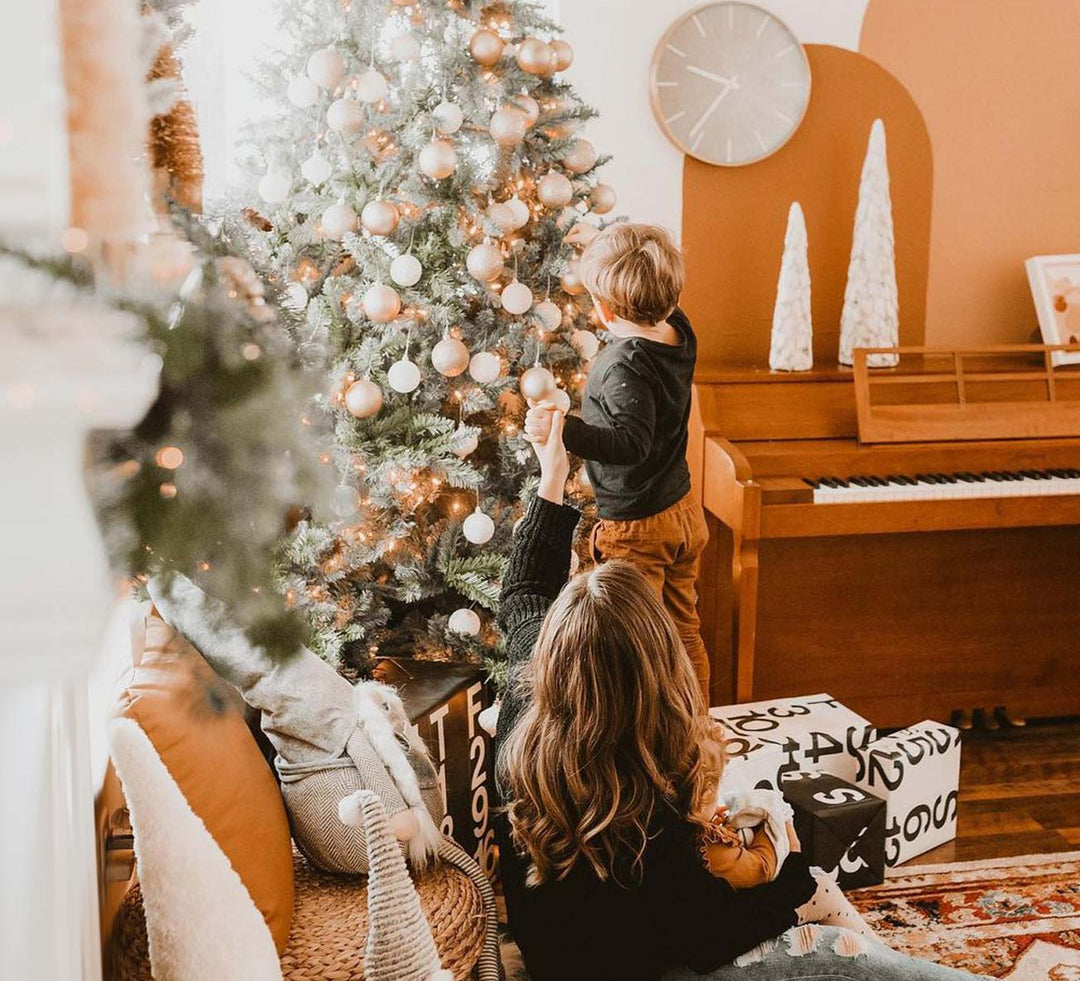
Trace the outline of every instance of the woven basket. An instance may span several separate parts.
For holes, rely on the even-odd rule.
[[[368,933],[367,878],[319,872],[294,852],[296,890],[294,917],[288,945],[281,957],[282,974],[286,981],[361,981],[365,978],[364,967],[365,939]],[[464,873],[443,863],[417,882],[417,891],[444,968],[451,971],[456,981],[471,979],[484,944],[486,919],[480,891]],[[106,981],[153,981],[140,887],[136,885],[128,892],[115,919],[106,952]]]

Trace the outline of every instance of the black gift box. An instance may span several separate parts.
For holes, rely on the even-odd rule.
[[[397,688],[410,719],[427,745],[439,776],[446,812],[441,831],[455,839],[488,875],[494,875],[497,857],[490,813],[494,796],[491,739],[476,721],[481,711],[491,704],[491,692],[483,669],[474,665],[402,659],[383,658],[377,662],[374,673],[376,680]]]
[[[795,811],[794,824],[804,853],[812,864],[831,872],[839,870],[838,883],[844,890],[880,884],[884,878],[885,856],[886,802],[863,789],[830,774],[799,771],[785,775],[782,792]]]

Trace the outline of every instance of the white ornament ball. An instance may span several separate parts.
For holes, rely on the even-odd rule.
[[[308,78],[321,87],[327,89],[332,89],[338,85],[345,72],[345,65],[342,56],[331,47],[314,52],[309,58],[306,69]]]
[[[578,139],[571,146],[563,158],[563,165],[573,174],[583,173],[595,166],[599,155],[594,145],[586,139]]]
[[[516,223],[515,228],[519,229],[525,226],[529,221],[531,217],[530,207],[515,194],[505,203],[513,211]]]
[[[548,43],[551,49],[554,57],[554,71],[559,72],[564,71],[569,68],[573,61],[574,55],[572,46],[567,42],[559,38]]]
[[[455,444],[452,452],[461,459],[464,459],[477,449],[479,444],[479,439],[475,430],[465,426],[464,424],[459,424],[455,433]]]
[[[388,371],[388,382],[394,390],[402,394],[412,393],[419,386],[421,379],[421,374],[418,366],[405,356],[400,360],[394,363]]]
[[[497,202],[492,202],[486,210],[486,216],[499,230],[500,234],[505,234],[518,228],[517,217],[513,209],[507,203]]]
[[[385,236],[391,234],[397,226],[400,216],[397,208],[392,202],[380,200],[368,201],[362,210],[360,219],[363,227],[373,235]]]
[[[483,351],[473,356],[469,363],[469,374],[474,381],[480,384],[491,384],[500,377],[502,370],[502,363],[498,356],[491,352]]]
[[[299,108],[307,108],[315,104],[319,96],[319,88],[311,78],[304,76],[296,76],[289,83],[287,89],[287,97],[290,103]]]
[[[508,148],[517,146],[524,140],[527,130],[527,124],[524,116],[517,108],[510,106],[503,106],[492,115],[489,126],[489,132],[492,137],[500,146]]]
[[[456,377],[464,372],[468,366],[470,358],[468,349],[462,341],[452,336],[447,335],[433,347],[431,354],[431,361],[436,370],[445,377]]]
[[[596,185],[592,190],[589,195],[592,210],[597,214],[604,214],[610,212],[615,206],[617,199],[615,191],[609,185],[601,183]]]
[[[470,543],[477,545],[486,544],[494,536],[495,524],[491,517],[482,511],[478,506],[476,510],[466,518],[462,524],[462,530],[465,537]]]
[[[571,407],[571,399],[569,395],[565,390],[555,387],[548,395],[546,400],[550,403],[558,410],[564,413],[568,412]]]
[[[498,63],[502,56],[504,48],[504,43],[498,34],[486,29],[480,29],[475,32],[471,38],[469,47],[472,58],[479,64],[486,67],[490,67]]]
[[[362,419],[372,417],[381,410],[383,403],[383,396],[382,391],[377,384],[368,379],[361,379],[352,383],[346,391],[344,398],[346,408],[353,417]]]
[[[386,98],[389,89],[387,81],[381,73],[372,68],[361,75],[357,80],[355,90],[358,98],[365,103],[376,103]]]
[[[332,174],[332,166],[330,162],[320,151],[316,150],[301,164],[301,175],[312,184],[317,185],[324,183]]]
[[[282,303],[286,308],[297,312],[301,312],[306,308],[309,298],[307,290],[301,283],[291,283],[284,292]]]
[[[366,290],[361,302],[362,308],[366,316],[375,323],[386,323],[395,319],[401,311],[401,301],[399,295],[392,287],[381,283],[375,283]]]
[[[339,486],[332,492],[332,506],[335,512],[339,517],[346,518],[357,513],[359,509],[359,495],[357,489],[344,484]]]
[[[512,101],[513,106],[519,110],[525,118],[526,126],[530,128],[536,124],[540,114],[540,107],[538,102],[532,97],[524,93],[514,96]]]
[[[347,98],[340,98],[331,103],[327,110],[326,119],[328,127],[335,132],[346,134],[353,134],[359,131],[364,121],[363,109],[355,100]]]
[[[509,313],[513,315],[522,315],[530,309],[533,303],[533,295],[528,286],[515,279],[505,287],[501,294],[502,306]]]
[[[423,273],[422,264],[410,253],[406,253],[395,258],[392,262],[390,268],[390,277],[398,285],[404,287],[411,287],[418,283]]]
[[[481,630],[481,619],[472,609],[460,608],[450,615],[448,622],[448,629],[453,633],[463,636],[476,636]]]
[[[331,239],[340,239],[346,234],[356,230],[358,221],[356,213],[350,205],[344,202],[340,202],[330,206],[322,213],[321,222],[324,234]]]
[[[540,200],[544,205],[550,208],[561,208],[569,205],[573,197],[573,188],[569,179],[563,174],[553,171],[545,175],[538,184],[537,193]]]
[[[464,114],[461,108],[453,102],[443,100],[433,111],[432,116],[436,130],[442,135],[451,135],[460,129],[464,121]]]
[[[421,54],[420,44],[416,36],[408,31],[392,39],[390,43],[391,56],[400,63],[405,63],[417,60]]]
[[[500,706],[500,702],[496,701],[491,705],[481,711],[477,716],[477,724],[490,736],[495,736],[497,730],[497,726]]]
[[[600,342],[596,334],[587,330],[579,329],[574,331],[571,337],[571,344],[582,358],[587,361],[593,359],[599,351]]]
[[[430,142],[421,150],[418,159],[420,170],[427,176],[433,179],[444,179],[454,172],[457,164],[457,156],[453,144],[447,140],[439,139]]]
[[[518,45],[516,53],[516,59],[520,68],[527,73],[539,76],[550,74],[554,69],[554,57],[551,47],[545,42],[536,38],[527,38]]]
[[[535,306],[534,313],[538,318],[543,326],[548,330],[555,330],[561,325],[562,319],[562,312],[558,305],[550,300],[545,300]]]
[[[288,198],[291,187],[291,180],[288,174],[278,170],[274,170],[263,176],[258,185],[258,192],[263,201],[270,204],[280,204]]]
[[[542,401],[546,399],[555,387],[555,380],[550,371],[540,366],[533,366],[525,371],[521,376],[519,383],[521,394],[527,399],[535,401]]]
[[[505,269],[502,254],[498,247],[490,243],[485,242],[475,246],[469,251],[466,263],[468,271],[477,281],[486,283],[497,279]]]

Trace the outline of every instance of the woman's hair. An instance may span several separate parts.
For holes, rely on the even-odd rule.
[[[659,226],[628,223],[615,223],[602,230],[585,250],[581,259],[581,273],[584,284],[594,298],[604,302],[615,316],[640,324],[658,324],[665,320],[676,307],[685,282],[685,272],[682,254],[667,231]]]
[[[516,683],[524,685],[528,704],[507,736],[499,756],[500,782],[510,802],[508,812],[514,844],[530,859],[529,884],[561,879],[582,861],[601,879],[637,880],[654,816],[665,808],[705,828],[712,815],[723,756],[719,727],[708,717],[692,664],[659,597],[641,572],[627,562],[612,561],[572,578],[547,612],[531,660]]]

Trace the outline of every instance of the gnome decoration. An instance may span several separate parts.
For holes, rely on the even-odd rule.
[[[773,317],[769,365],[773,371],[807,371],[813,366],[810,272],[808,262],[808,242],[804,216],[799,202],[793,202],[790,207]]]
[[[859,199],[856,213],[852,249],[840,329],[839,360],[841,364],[853,365],[853,349],[857,347],[891,347],[899,344],[898,294],[896,277],[893,224],[884,123],[879,119],[873,123],[861,178]],[[870,367],[893,367],[899,360],[898,355],[870,355],[867,362]]]

